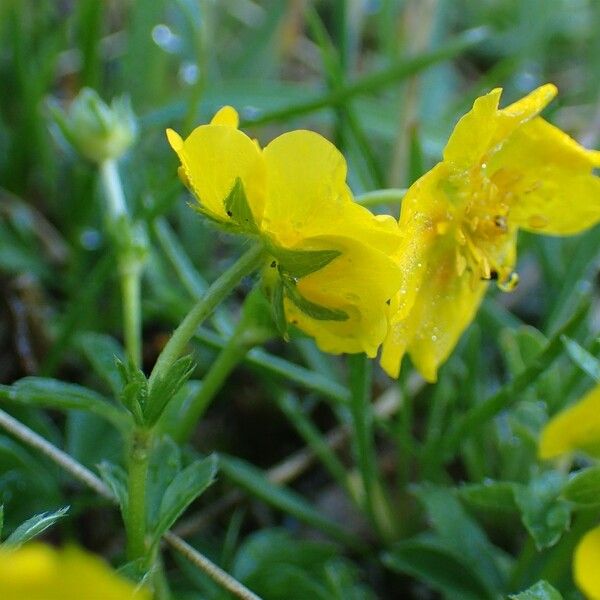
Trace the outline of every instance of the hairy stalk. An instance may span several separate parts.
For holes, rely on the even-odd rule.
[[[113,238],[118,260],[122,298],[123,325],[125,346],[128,359],[138,368],[141,363],[141,318],[140,285],[142,259],[127,245],[134,241],[120,239],[122,235],[133,232],[128,214],[126,202],[116,162],[112,160],[107,160],[100,164],[101,181],[106,201],[109,232]],[[119,227],[123,222],[128,226],[121,231]]]
[[[134,432],[132,443],[129,455],[128,486],[128,503],[125,518],[127,533],[128,557],[130,561],[147,557],[146,536],[146,488],[151,440],[151,432],[139,427]]]

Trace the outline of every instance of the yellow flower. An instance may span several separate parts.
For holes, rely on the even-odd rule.
[[[600,527],[596,527],[583,536],[579,542],[575,551],[573,566],[574,578],[577,585],[585,595],[588,600],[600,600]]]
[[[580,400],[555,416],[547,423],[542,432],[538,449],[539,458],[550,459],[576,451],[581,451],[600,459],[600,385],[598,385]],[[600,538],[600,526],[587,533],[579,542],[574,555],[573,566],[575,582],[589,600],[600,600]]]
[[[596,457],[600,457],[600,386],[597,386],[575,404],[562,411],[548,422],[542,432],[539,445],[539,454],[542,459],[554,458],[563,454],[579,450]]]
[[[392,376],[397,376],[403,354],[408,352],[417,368],[427,380],[435,382],[438,368],[447,358],[475,314],[490,280],[496,280],[501,289],[512,289],[518,280],[513,271],[516,259],[516,239],[518,229],[553,235],[573,235],[600,221],[600,179],[592,173],[600,164],[600,152],[587,150],[538,115],[556,93],[556,87],[548,83],[505,109],[498,109],[501,90],[497,89],[477,99],[471,111],[460,119],[447,144],[442,161],[411,186],[403,200],[400,221],[404,241],[397,256],[402,272],[400,291],[393,300],[390,330],[383,347],[381,365]]]
[[[0,549],[0,598],[6,600],[150,600],[150,594],[144,587],[137,590],[135,585],[117,574],[99,558],[73,547],[57,550],[39,543],[33,543],[17,549]]]
[[[185,141],[171,129],[167,133],[169,142],[180,158],[182,178],[196,197],[200,211],[223,227],[234,232],[259,236],[271,254],[267,268],[275,277],[267,275],[274,303],[278,305],[286,321],[314,338],[321,349],[333,353],[365,352],[374,357],[388,330],[387,303],[399,288],[400,278],[399,267],[393,257],[401,242],[397,223],[390,216],[377,217],[354,202],[346,181],[346,162],[336,147],[316,133],[302,130],[286,133],[273,140],[264,149],[238,129],[238,114],[229,106],[217,112],[210,125],[198,126]]]

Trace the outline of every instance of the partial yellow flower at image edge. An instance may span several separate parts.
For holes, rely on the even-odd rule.
[[[600,153],[583,148],[566,134],[537,115],[556,95],[555,85],[547,84],[504,109],[498,109],[501,90],[496,89],[476,100],[471,111],[460,119],[447,144],[442,161],[412,185],[403,200],[399,223],[404,240],[396,256],[402,279],[398,294],[393,298],[390,330],[383,346],[381,365],[388,374],[397,378],[403,355],[408,352],[414,364],[426,380],[435,382],[439,366],[448,358],[463,332],[473,319],[490,281],[496,281],[500,288],[509,292],[519,282],[515,273],[517,233],[519,229],[550,235],[570,235],[578,233],[600,222],[600,180],[592,171],[600,165]]]
[[[151,594],[145,588],[136,586],[113,571],[104,561],[97,557],[74,547],[67,547],[61,550],[39,543],[32,543],[17,549],[0,549],[0,598],[6,600],[150,600]]]
[[[541,459],[554,459],[566,454],[582,452],[596,459],[600,458],[600,384],[579,400],[550,419],[542,431],[538,448],[538,454]],[[596,527],[585,534],[578,543],[573,560],[573,573],[576,584],[584,593],[588,600],[600,600],[600,527]]]
[[[181,160],[180,175],[196,198],[199,211],[230,232],[259,237],[272,254],[267,264],[273,271],[265,274],[277,302],[280,295],[286,322],[314,338],[323,351],[334,353],[365,352],[373,358],[387,332],[387,304],[399,287],[400,279],[399,267],[393,257],[401,243],[398,225],[391,217],[377,217],[354,202],[346,181],[347,167],[344,158],[334,145],[316,133],[302,130],[285,133],[272,141],[263,149],[237,128],[237,113],[230,107],[223,107],[209,124],[198,127],[184,141],[176,132],[168,131],[168,139]],[[306,268],[314,257],[314,269]]]

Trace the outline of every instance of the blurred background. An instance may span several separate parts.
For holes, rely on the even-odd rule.
[[[185,136],[227,103],[239,110],[244,129],[264,144],[284,130],[303,128],[317,130],[336,143],[348,158],[350,185],[356,194],[384,187],[406,187],[439,160],[451,129],[477,96],[495,87],[504,87],[504,105],[546,82],[556,82],[560,94],[544,115],[588,147],[599,147],[600,127],[600,3],[595,0],[64,0],[0,0],[0,383],[8,384],[25,375],[41,374],[93,386],[101,385],[90,363],[103,357],[90,341],[90,332],[120,336],[120,302],[113,255],[104,234],[97,169],[77,156],[62,141],[50,116],[50,103],[67,106],[83,87],[95,88],[106,101],[126,94],[139,121],[137,142],[120,163],[127,199],[136,217],[148,226],[152,250],[143,282],[144,364],[151,367],[167,336],[193,303],[194,284],[170,253],[169,234],[199,276],[211,282],[239,253],[239,242],[215,232],[187,208],[188,197],[176,175],[177,159],[166,143],[164,128],[172,127]],[[542,343],[588,294],[597,305],[598,233],[593,231],[568,241],[522,235],[519,267],[521,285],[513,295],[489,294],[480,316],[445,369],[437,392],[421,387],[415,397],[414,434],[417,444],[441,432],[454,413],[492,392],[507,375],[518,373],[528,352]],[[266,470],[304,444],[283,414],[272,406],[272,374],[248,364],[226,386],[200,427],[195,442],[197,450],[227,450]],[[0,435],[0,500],[5,504],[7,526],[68,499],[77,517],[60,533],[111,557],[119,543],[119,518],[88,495],[66,492],[57,469]],[[535,459],[535,435],[547,410],[532,397],[517,419],[520,438],[510,438],[511,457],[499,446],[486,450],[487,438],[473,444],[454,471],[444,471],[441,461],[423,470],[414,464],[398,466],[385,442],[380,453],[403,478],[480,481],[497,475],[527,482]],[[13,413],[88,465],[121,454],[115,433],[74,411],[66,417],[16,408]],[[435,598],[419,579],[399,579],[362,558],[335,571],[366,583],[379,598]],[[309,340],[271,343],[268,350],[337,381],[343,380],[343,361],[319,354]],[[314,469],[293,484],[323,511],[339,517],[347,508],[322,470]],[[288,548],[299,527],[254,503],[234,539],[277,525],[285,525],[285,537],[266,540]],[[223,552],[225,566],[234,558],[229,512],[198,539],[209,553]],[[564,369],[545,381],[550,406],[576,395],[582,381]],[[321,431],[336,426],[336,411],[309,394],[301,398]],[[494,535],[509,553],[520,547],[524,532],[516,525]],[[198,374],[215,358],[209,337],[197,346]],[[407,422],[400,418],[382,429],[394,441]],[[312,548],[301,568],[316,578],[317,560]],[[370,597],[367,588],[349,586],[343,598]],[[374,388],[380,393],[395,385],[377,371]],[[570,583],[567,559],[555,579]],[[435,401],[443,408],[428,417],[422,408]],[[252,552],[268,554],[257,537]],[[357,517],[352,526],[364,535],[364,523]],[[236,313],[243,290],[228,306]],[[400,384],[410,381],[411,371],[407,365]],[[377,209],[398,215],[398,205]],[[597,310],[590,319],[598,327]]]

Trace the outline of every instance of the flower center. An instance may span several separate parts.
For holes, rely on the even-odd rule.
[[[457,182],[456,226],[454,232],[456,243],[456,266],[459,276],[469,269],[473,275],[474,283],[478,280],[494,280],[501,289],[509,291],[515,288],[518,282],[518,275],[513,272],[514,258],[514,231],[510,226],[509,216],[510,206],[510,194],[500,182],[486,175],[486,164],[482,165],[467,173],[456,174]]]

